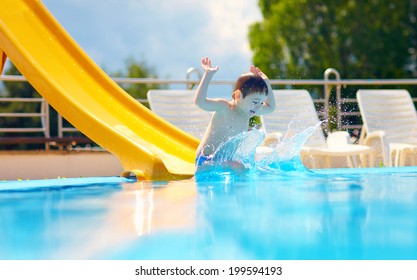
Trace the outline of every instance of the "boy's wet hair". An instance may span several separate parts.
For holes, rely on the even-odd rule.
[[[258,75],[256,75],[252,73],[247,73],[241,75],[236,82],[233,92],[233,99],[235,94],[236,90],[240,90],[243,99],[244,98],[253,93],[265,93],[265,95],[268,95],[268,88],[266,83],[262,77]]]

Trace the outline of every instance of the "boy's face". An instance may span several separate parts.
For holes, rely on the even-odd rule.
[[[264,103],[267,98],[267,96],[264,92],[260,93],[253,93],[248,95],[244,98],[239,97],[236,101],[237,101],[237,105],[243,112],[247,114],[251,117],[259,114],[259,113],[262,109]]]

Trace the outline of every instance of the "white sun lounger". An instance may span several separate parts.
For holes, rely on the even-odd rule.
[[[262,124],[267,134],[264,145],[269,145],[288,133],[297,133],[317,124],[319,120],[312,98],[307,90],[274,90],[276,105],[276,109],[273,113],[262,116]],[[331,133],[326,141],[323,130],[319,128],[314,133],[307,141],[301,149],[301,157],[303,162],[307,167],[312,168],[344,167],[342,166],[335,166],[337,160],[340,165],[340,159],[344,159],[343,165],[350,167],[362,167],[360,156],[366,153],[370,150],[368,146],[350,144],[348,132],[343,131]]]
[[[147,96],[151,110],[169,122],[194,136],[199,139],[202,138],[210,121],[212,113],[200,109],[194,104],[195,90],[149,90]]]
[[[377,155],[373,160],[377,165],[380,161],[386,166],[394,166],[417,165],[417,116],[415,107],[408,91],[406,90],[361,90],[356,93],[363,122],[363,127],[360,139],[360,143],[373,147]]]

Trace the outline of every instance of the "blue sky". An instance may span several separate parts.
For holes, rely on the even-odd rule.
[[[247,39],[248,27],[251,23],[261,20],[260,10],[256,0],[212,0],[206,1],[194,0],[70,0],[42,0],[45,5],[78,43],[92,58],[96,63],[108,72],[115,72],[123,69],[125,60],[129,57],[133,57],[138,61],[144,61],[150,66],[154,68],[159,77],[174,79],[184,79],[188,67],[200,67],[200,61],[202,56],[210,56],[214,64],[221,67],[215,79],[235,80],[241,72],[246,72],[251,64],[251,53]]]

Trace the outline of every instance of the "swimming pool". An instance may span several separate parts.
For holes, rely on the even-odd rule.
[[[83,178],[0,182],[0,259],[245,259],[316,259],[320,260],[337,259],[417,259],[417,167],[397,168],[339,169],[322,170],[311,173],[287,172],[280,175],[264,174],[242,177],[227,176],[211,180],[191,180],[160,182],[146,181],[142,182],[116,177]]]

